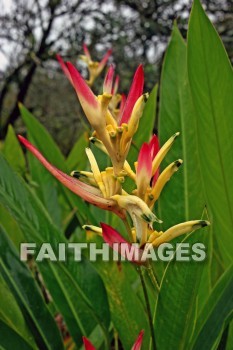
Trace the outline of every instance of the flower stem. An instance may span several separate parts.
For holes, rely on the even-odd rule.
[[[147,291],[146,284],[144,279],[143,272],[141,266],[137,267],[137,269],[139,274],[143,291],[144,296],[146,304],[146,306],[148,317],[149,324],[151,333],[152,347],[153,350],[156,350],[156,345],[153,326],[153,321],[150,307],[149,298]]]
[[[122,219],[122,220],[126,228],[127,232],[129,236],[130,241],[132,242],[134,241],[132,233],[131,228],[127,220],[127,218],[126,218]]]
[[[153,285],[159,294],[160,290],[160,287],[158,281],[154,272],[150,261],[148,261],[147,268],[148,275]]]

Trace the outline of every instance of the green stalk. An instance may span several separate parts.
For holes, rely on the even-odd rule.
[[[150,307],[149,299],[148,295],[145,281],[142,270],[141,266],[139,266],[138,268],[137,266],[137,271],[138,271],[142,287],[144,296],[145,299],[147,312],[150,329],[151,334],[152,348],[154,350],[156,350],[156,344],[155,339],[153,326],[153,322],[152,315]]]

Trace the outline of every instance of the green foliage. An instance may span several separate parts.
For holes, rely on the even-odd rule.
[[[212,219],[214,230],[214,239],[216,239],[225,263],[228,264],[232,262],[233,240],[232,241],[233,223],[233,160],[231,156],[233,145],[232,132],[233,134],[233,122],[232,118],[233,102],[232,96],[233,84],[233,75],[231,65],[221,41],[217,33],[201,7],[199,0],[194,2],[190,19],[188,35],[188,72],[193,101],[196,112],[196,117],[198,148],[201,169],[201,173],[205,196]]]
[[[63,348],[63,346],[60,335],[55,322],[48,310],[43,299],[39,289],[35,282],[32,275],[25,265],[19,260],[18,251],[16,250],[7,236],[7,235],[0,226],[0,232],[1,236],[0,247],[1,251],[0,268],[1,273],[4,279],[12,293],[27,321],[27,325],[30,329],[39,348],[54,349],[58,350]],[[16,330],[26,341],[32,343],[34,349],[34,345],[32,341],[28,336],[25,338],[25,329],[21,329],[23,324],[23,319],[20,321],[18,316],[19,324],[17,324],[17,313],[20,315],[16,305],[12,302],[12,307],[16,309],[13,312],[15,317],[13,321],[15,324],[12,328]],[[8,326],[12,326],[11,323],[5,312],[3,319],[8,320]],[[12,317],[8,308],[7,311],[10,315]]]
[[[201,7],[199,0],[195,0],[190,17],[187,46],[175,24],[164,60],[160,84],[158,130],[161,145],[175,132],[180,131],[180,136],[162,164],[162,169],[178,158],[184,159],[183,167],[166,186],[158,202],[158,215],[163,221],[162,226],[156,224],[158,229],[165,229],[181,222],[197,218],[211,220],[211,227],[185,237],[182,242],[188,243],[201,242],[205,244],[207,257],[206,262],[178,262],[174,261],[153,263],[152,268],[159,281],[152,280],[147,268],[142,268],[148,294],[148,303],[153,312],[153,327],[157,350],[177,349],[184,350],[213,350],[224,343],[227,350],[232,349],[232,338],[233,282],[232,278],[233,230],[233,163],[231,154],[233,147],[232,97],[233,79],[231,66],[218,35]],[[151,337],[146,305],[136,267],[129,263],[105,262],[99,260],[92,265],[87,254],[83,253],[81,262],[75,262],[72,254],[68,254],[65,262],[60,261],[22,262],[19,258],[19,245],[20,241],[33,242],[39,246],[44,242],[49,242],[56,254],[59,243],[77,242],[102,242],[102,238],[84,234],[80,226],[87,223],[97,225],[102,221],[109,223],[126,237],[126,228],[118,217],[91,206],[65,188],[50,175],[32,155],[24,155],[13,130],[10,126],[0,156],[0,251],[0,349],[64,349],[63,340],[54,319],[55,315],[62,317],[70,335],[71,349],[82,349],[82,336],[88,336],[99,350],[106,350],[119,340],[125,350],[131,349],[139,331],[144,329],[145,333],[142,350],[152,349]],[[21,114],[27,129],[27,137],[50,162],[67,174],[74,169],[89,170],[85,152],[88,142],[88,136],[85,132],[76,143],[68,156],[64,156],[47,131],[26,108],[20,105]],[[156,84],[149,97],[127,160],[132,164],[136,161],[141,144],[150,140],[156,118],[158,86]],[[92,147],[99,160],[101,169],[110,165],[108,157]]]
[[[187,50],[186,45],[176,25],[174,26],[170,42],[167,49],[163,65],[160,88],[159,132],[159,139],[162,146],[175,132],[180,132],[180,136],[176,140],[174,145],[169,152],[163,163],[164,168],[177,159],[181,158],[184,162],[178,171],[167,185],[162,194],[159,200],[159,216],[164,223],[163,229],[187,220],[191,220],[196,217],[201,217],[205,203],[202,190],[200,175],[200,167],[198,157],[197,148],[196,127],[195,120],[196,116],[191,97],[187,73]]]

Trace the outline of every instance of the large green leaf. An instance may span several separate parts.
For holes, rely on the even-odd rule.
[[[158,90],[158,86],[157,83],[151,92],[144,108],[144,110],[141,118],[139,123],[139,127],[133,139],[132,145],[127,158],[132,167],[133,166],[135,161],[137,160],[138,154],[141,147],[144,142],[149,142],[150,139],[153,133],[153,129],[155,125],[156,117],[157,95]]]
[[[233,317],[233,265],[231,265],[225,272],[220,279],[214,288],[208,300],[198,318],[192,343],[192,350],[211,350],[223,329],[225,320],[229,317],[231,313]]]
[[[188,72],[193,100],[196,111],[196,116],[198,147],[201,169],[201,174],[208,207],[211,211],[211,214],[214,227],[214,235],[217,240],[226,264],[231,263],[233,250],[233,161],[232,153],[233,145],[233,120],[232,116],[233,104],[232,92],[233,90],[233,77],[232,68],[222,43],[217,33],[202,8],[199,0],[195,0],[191,14],[188,33]]]
[[[20,110],[22,118],[27,127],[28,132],[30,136],[34,141],[35,145],[46,158],[50,162],[58,168],[64,172],[68,173],[64,157],[56,144],[45,128],[42,125],[24,106],[20,105]],[[80,223],[82,224],[86,223],[86,219],[90,216],[88,205],[80,198],[72,193],[59,183],[57,184],[62,194],[63,192],[64,197],[67,201],[72,208],[70,209],[77,208],[77,217]],[[37,160],[38,166],[38,171],[40,171],[43,167]],[[95,219],[91,218],[93,223],[95,223]],[[54,179],[55,183],[58,182]],[[45,205],[47,203],[42,203]]]
[[[20,261],[19,254],[14,246],[1,226],[0,227],[0,248],[1,252],[0,263],[0,270],[3,277],[19,305],[27,321],[27,324],[35,338],[36,343],[40,349],[64,349],[59,331],[55,322],[47,308],[47,307],[37,286],[30,272],[24,263]],[[2,296],[4,301],[5,297]]]
[[[77,344],[82,344],[81,336],[90,334],[98,322],[105,333],[109,323],[109,312],[106,294],[103,284],[100,278],[89,263],[85,259],[78,263],[73,261],[73,258],[68,256],[66,263],[45,261],[38,263],[38,267],[57,307],[63,315],[70,332]],[[41,204],[37,199],[25,185],[21,179],[12,171],[3,157],[0,157],[0,165],[1,169],[0,180],[0,200],[4,206],[8,209],[18,222],[28,242],[34,242],[39,246],[44,242],[49,242],[56,253],[58,243],[67,243],[67,241],[58,229],[53,224]]]
[[[19,334],[12,328],[10,326],[0,319],[0,349],[6,350],[13,349],[28,350],[32,350],[33,348],[26,342],[24,338],[22,338],[20,334]]]
[[[99,259],[94,264],[95,269],[99,272],[105,284],[107,291],[111,314],[111,319],[116,330],[123,345],[124,349],[130,349],[140,331],[144,329],[145,333],[142,350],[148,350],[150,334],[147,314],[145,309],[144,298],[141,299],[137,292],[142,290],[141,288],[138,276],[133,266],[127,262],[113,262],[111,261],[105,262]],[[88,242],[100,244],[102,243],[102,238],[90,235],[88,235]],[[119,230],[120,222],[117,220],[113,226]],[[79,242],[81,237],[75,235],[74,241]]]
[[[87,158],[85,154],[85,148],[88,147],[89,142],[88,137],[88,133],[84,132],[79,138],[73,147],[68,156],[66,160],[66,165],[69,171],[75,170],[76,169],[81,170],[85,170],[87,162]]]
[[[105,284],[108,293],[108,297],[110,306],[111,316],[114,326],[119,334],[119,337],[125,349],[130,349],[138,334],[142,329],[145,330],[145,334],[142,349],[147,350],[149,345],[149,334],[150,334],[147,316],[146,312],[140,299],[135,292],[130,282],[133,276],[137,278],[134,274],[133,268],[126,263],[119,264],[110,262],[108,263],[102,263],[96,266]]]
[[[184,162],[177,172],[168,183],[163,191],[159,200],[159,218],[164,222],[161,228],[165,229],[178,223],[188,220],[201,218],[204,207],[204,203],[200,179],[200,171],[197,150],[197,144],[195,118],[195,112],[193,106],[187,77],[186,52],[186,45],[175,23],[173,30],[171,39],[167,49],[163,64],[161,81],[160,94],[159,131],[159,136],[160,144],[163,145],[175,132],[180,132],[180,136],[175,142],[162,164],[162,169],[177,159],[181,158]]]
[[[197,294],[202,274],[203,266],[204,262],[199,262],[191,260],[184,262],[177,262],[173,260],[168,263],[168,264],[163,277],[158,298],[155,316],[155,329],[156,343],[159,350],[176,349],[182,350],[191,349],[189,345],[191,339],[191,335],[195,324],[195,318],[197,303]],[[209,230],[207,229],[202,230],[192,233],[182,241],[190,244],[190,248],[193,243],[202,241],[206,246],[208,232],[204,232]]]
[[[13,169],[22,175],[24,175],[25,174],[26,166],[25,158],[22,149],[16,136],[13,127],[9,125],[5,141],[4,142],[3,153],[6,158]]]
[[[32,154],[28,152],[28,159],[30,172],[30,176],[32,180],[36,185],[34,189],[38,197],[44,205],[51,217],[54,223],[59,227],[61,227],[62,218],[61,217],[61,206],[59,202],[59,190],[61,187],[59,183],[55,179],[38,161]],[[30,142],[35,143],[32,137],[29,137]]]
[[[23,343],[26,343],[25,348],[35,349],[36,347],[33,337],[28,328],[26,322],[18,305],[14,297],[0,274],[0,323],[5,325],[4,326],[7,332],[3,332],[3,330],[0,325],[1,332],[0,333],[0,344],[7,344],[9,348],[12,336],[16,340],[17,341],[20,337]],[[11,333],[17,333],[14,337]]]

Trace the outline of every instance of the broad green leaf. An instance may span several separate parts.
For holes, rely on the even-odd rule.
[[[11,349],[30,350],[35,349],[26,342],[24,338],[22,338],[20,334],[19,334],[12,328],[10,326],[0,319],[0,344],[0,349],[7,350]]]
[[[232,263],[233,243],[233,158],[231,155],[233,147],[233,121],[232,117],[233,103],[232,93],[233,89],[233,77],[232,68],[222,43],[217,33],[202,8],[199,0],[195,0],[192,10],[189,24],[188,37],[188,72],[192,96],[196,112],[196,117],[198,148],[201,171],[201,175],[204,187],[204,191],[214,228],[214,235],[217,240],[226,265]]]
[[[17,249],[19,249],[20,243],[24,241],[24,237],[23,233],[20,229],[19,225],[3,205],[0,204],[0,223],[8,234],[8,235],[13,243],[14,243]]]
[[[3,277],[15,298],[23,313],[27,322],[27,324],[35,338],[35,340],[39,348],[55,350],[63,349],[63,346],[60,333],[54,320],[49,312],[40,292],[30,272],[24,263],[20,261],[19,254],[7,236],[7,235],[0,225],[0,248],[1,252],[0,263],[0,270]]]
[[[45,157],[50,162],[58,168],[64,172],[68,173],[64,157],[56,144],[45,128],[34,117],[23,105],[20,105],[20,110],[22,118],[27,128],[29,134],[35,142],[35,145]],[[71,207],[71,211],[73,208],[77,208],[77,218],[82,226],[86,222],[86,218],[90,217],[88,206],[82,199],[72,193],[59,183],[57,184],[63,194],[65,198]],[[38,172],[43,167],[37,160],[38,164]],[[93,224],[96,220],[92,217],[91,217]],[[54,178],[55,184],[57,182]]]
[[[137,160],[139,151],[141,147],[144,142],[149,142],[150,139],[153,133],[154,125],[155,127],[156,116],[157,96],[158,86],[157,83],[151,92],[147,101],[145,105],[144,110],[142,116],[140,120],[138,129],[134,137],[133,138],[132,145],[128,155],[127,159],[131,166],[133,166],[135,161]]]
[[[170,42],[168,46],[163,64],[161,80],[160,95],[159,128],[159,138],[161,147],[172,135],[180,131],[180,135],[175,141],[173,145],[162,164],[160,172],[167,166],[174,161],[181,158],[184,162],[165,187],[160,197],[158,205],[159,212],[158,215],[163,222],[162,226],[163,230],[168,228],[176,224],[189,220],[200,219],[203,211],[205,202],[203,198],[200,177],[200,171],[197,150],[197,134],[195,120],[196,114],[192,102],[187,76],[187,68],[186,61],[187,57],[186,50],[186,45],[175,23]]]
[[[133,267],[129,266],[128,263],[124,263],[120,264],[108,262],[109,263],[101,263],[96,266],[105,284],[107,290],[110,307],[112,321],[119,335],[119,337],[123,345],[124,349],[130,349],[132,346],[139,332],[143,329],[145,330],[145,334],[142,349],[147,350],[149,346],[149,336],[150,334],[147,316],[142,302],[133,289],[130,283],[130,281],[134,275]]]
[[[6,158],[13,169],[22,175],[24,175],[26,170],[26,164],[24,155],[22,149],[16,136],[13,127],[9,125],[5,141],[4,142],[3,153]]]
[[[88,147],[89,143],[89,139],[88,138],[89,136],[87,132],[84,132],[79,138],[73,147],[68,156],[66,160],[66,166],[69,171],[76,170],[85,170],[87,162],[87,158],[85,152],[85,148]]]
[[[94,263],[95,268],[102,278],[106,287],[107,291],[111,314],[111,319],[121,341],[123,345],[124,349],[131,349],[132,346],[139,332],[144,328],[145,333],[142,350],[148,350],[150,333],[149,328],[148,319],[145,308],[144,302],[144,298],[137,294],[137,289],[141,290],[141,287],[138,276],[133,266],[127,262],[113,262],[111,261],[105,262],[98,258],[98,261]],[[88,235],[87,238],[88,243],[102,243],[102,238],[98,237],[95,235]],[[74,236],[73,238],[75,242],[80,242],[79,236]],[[121,232],[119,223],[117,220],[117,227],[114,223],[112,227],[116,227]]]
[[[44,152],[44,154],[50,162],[63,171],[67,170],[66,169],[65,164],[65,159],[56,143],[54,142],[52,138],[48,132],[40,122],[22,105],[20,103],[20,108],[21,116],[26,126],[28,131],[35,141],[37,146],[41,152]]]
[[[231,321],[231,323],[229,325],[228,334],[227,343],[226,350],[231,350],[233,347],[233,321]]]
[[[195,322],[197,303],[197,294],[201,278],[204,262],[198,262],[193,260],[181,262],[172,261],[168,263],[161,283],[160,292],[158,298],[154,322],[155,328],[156,344],[159,350],[176,349],[182,350],[191,349],[189,345]],[[204,236],[208,234],[208,229],[202,229],[187,236],[182,243],[189,243],[191,248],[193,243],[200,242],[205,244],[209,240]],[[180,250],[179,246],[176,250]]]
[[[0,322],[4,323],[6,327],[10,327],[10,333],[13,332],[17,333],[16,340],[20,337],[24,340],[28,347],[35,349],[36,347],[33,337],[30,333],[25,320],[19,307],[15,299],[6,284],[2,278],[2,275],[0,275]],[[5,337],[9,336],[8,332]],[[1,334],[0,336],[0,344],[1,342]]]
[[[54,303],[63,316],[71,334],[78,345],[82,343],[81,336],[90,334],[98,322],[105,333],[109,323],[109,312],[106,294],[102,281],[89,262],[83,259],[79,264],[73,260],[73,254],[67,256],[67,262],[58,262],[42,261],[37,264],[46,285],[53,299]],[[13,173],[9,166],[2,156],[0,158],[0,166],[2,171],[0,175],[0,201],[8,209],[18,222],[25,236],[27,242],[35,242],[38,248],[44,242],[49,242],[56,253],[58,243],[68,243],[61,232],[53,224],[41,204],[19,177]]]
[[[211,350],[223,329],[225,320],[232,314],[233,316],[233,265],[231,265],[225,272],[221,277],[216,285],[213,290],[208,300],[202,310],[197,320],[194,336],[192,342],[192,350]]]
[[[61,217],[61,207],[59,201],[59,191],[60,185],[55,179],[38,161],[32,154],[28,152],[28,157],[31,180],[38,185],[34,189],[38,197],[44,205],[51,217],[54,223],[59,227],[61,227],[62,218]],[[32,137],[29,137],[30,142],[33,144],[35,143]]]

